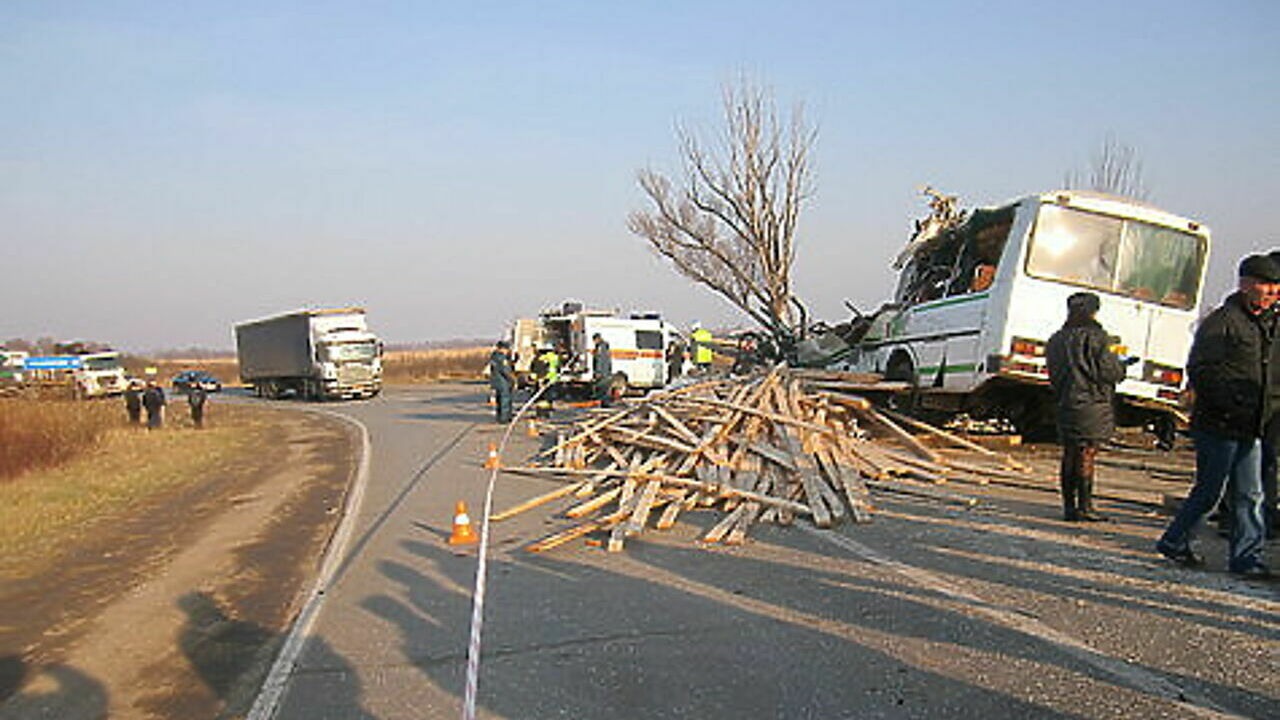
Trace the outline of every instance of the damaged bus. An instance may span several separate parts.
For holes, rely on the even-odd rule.
[[[918,225],[916,234],[894,264],[901,273],[893,301],[862,322],[860,338],[835,368],[876,373],[914,385],[913,402],[918,408],[1008,418],[1024,433],[1052,426],[1052,405],[1044,353],[1047,340],[1064,322],[1066,297],[1082,289],[1096,292],[1102,300],[1098,319],[1112,336],[1116,353],[1139,358],[1118,387],[1117,421],[1126,425],[1151,424],[1163,440],[1171,437],[1184,383],[1184,368],[1198,315],[1210,244],[1208,227],[1136,201],[1091,192],[1062,191],[1025,197],[1006,205],[957,213],[953,198],[933,193],[933,216]]]

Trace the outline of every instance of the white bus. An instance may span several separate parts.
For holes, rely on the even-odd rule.
[[[1159,421],[1162,432],[1169,433],[1184,383],[1184,368],[1196,322],[1210,246],[1209,228],[1142,203],[1096,193],[1062,191],[1025,197],[1004,206],[979,209],[957,217],[943,230],[913,240],[899,260],[901,272],[894,300],[866,322],[865,333],[847,356],[836,364],[837,368],[881,373],[888,379],[909,381],[919,390],[914,397],[923,408],[969,412],[978,416],[1004,415],[1025,431],[1051,419],[1044,349],[1049,336],[1064,323],[1066,297],[1082,289],[1096,292],[1102,300],[1098,320],[1113,337],[1117,353],[1139,357],[1119,387],[1118,418],[1123,425]]]

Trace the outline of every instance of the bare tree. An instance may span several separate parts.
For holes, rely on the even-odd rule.
[[[809,157],[817,136],[797,104],[785,123],[779,119],[771,92],[744,79],[723,89],[724,126],[710,147],[682,127],[676,128],[684,174],[679,183],[652,168],[638,171],[638,181],[653,207],[629,214],[629,230],[647,241],[656,252],[670,260],[678,272],[716,291],[771,332],[779,341],[798,337],[803,330],[804,308],[792,293],[792,272],[795,255],[795,232],[800,210],[813,191]]]
[[[1108,135],[1091,158],[1088,174],[1088,187],[1092,190],[1127,197],[1138,200],[1147,200],[1150,194],[1144,182],[1142,161],[1134,147],[1120,141],[1112,135]],[[1066,185],[1068,189],[1081,183],[1074,172],[1066,174]]]

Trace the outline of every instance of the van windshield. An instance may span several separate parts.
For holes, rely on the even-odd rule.
[[[1092,213],[1045,203],[1040,209],[1027,261],[1027,271],[1031,276],[1074,284],[1183,309],[1194,308],[1205,255],[1204,240],[1197,235],[1140,221]]]
[[[109,357],[99,357],[85,358],[83,362],[84,368],[91,371],[108,371],[120,368],[119,357],[111,356]]]

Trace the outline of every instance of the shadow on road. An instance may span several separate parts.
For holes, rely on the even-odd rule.
[[[653,718],[662,717],[844,717],[882,714],[921,716],[963,706],[966,716],[1067,718],[1071,715],[932,670],[911,650],[901,652],[898,644],[920,636],[915,623],[941,627],[956,621],[955,615],[920,603],[910,624],[863,633],[854,598],[799,578],[800,570],[783,566],[734,567],[737,558],[664,548],[654,558],[646,547],[644,562],[705,568],[707,558],[721,566],[716,575],[725,581],[739,570],[746,572],[731,589],[646,576],[641,565],[618,559],[637,575],[546,557],[515,560],[492,559],[480,693],[481,706],[501,717]],[[401,545],[424,564],[422,568],[384,560],[378,569],[402,591],[366,597],[363,609],[400,629],[403,657],[442,690],[458,699],[462,693],[474,558],[457,557],[435,544],[409,540]],[[866,603],[884,617],[892,617],[901,599],[865,590]],[[814,590],[825,596],[818,607],[806,607]],[[743,582],[771,588],[758,597]]]
[[[101,683],[75,668],[65,665],[53,664],[32,673],[23,659],[16,656],[0,657],[0,720],[31,720],[35,718],[57,718],[61,720],[96,720],[107,717],[108,705],[108,694]]]

